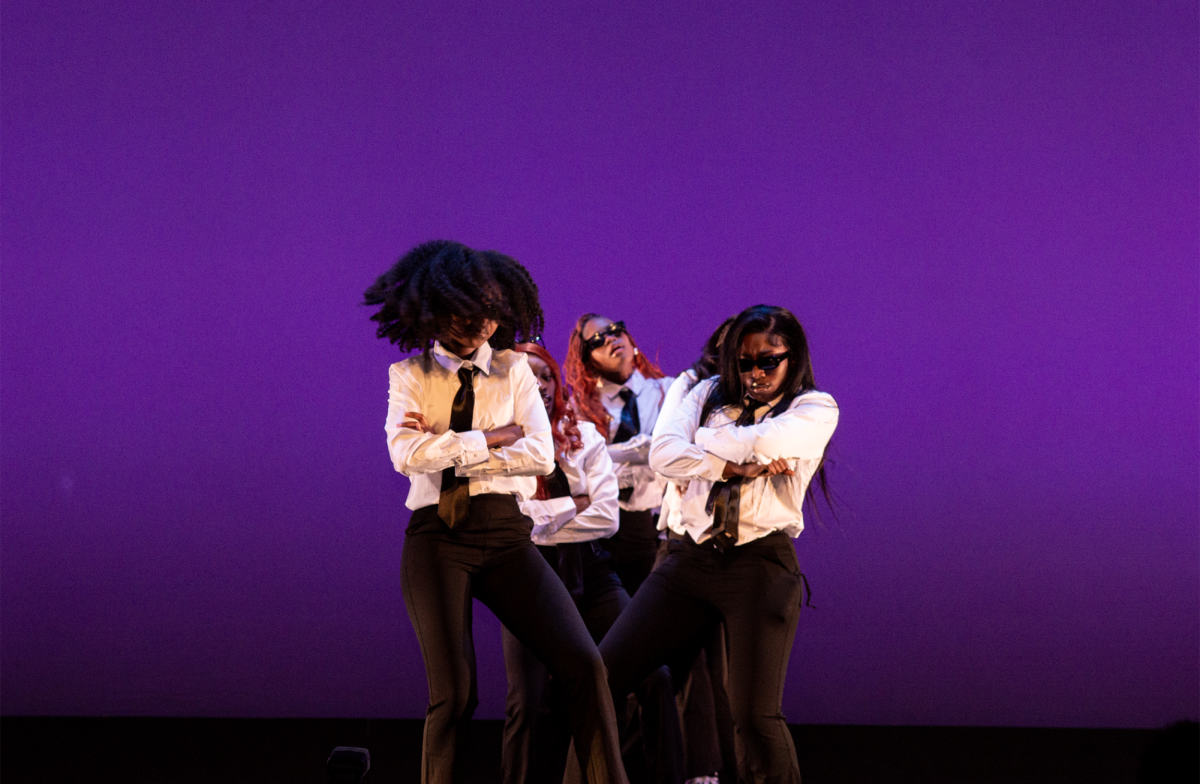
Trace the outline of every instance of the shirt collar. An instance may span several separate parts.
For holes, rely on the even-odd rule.
[[[755,412],[755,416],[756,420],[770,411],[781,401],[784,395],[781,393],[774,398],[758,407]],[[742,400],[738,411],[745,410],[748,396]],[[735,415],[734,419],[738,418]]]
[[[464,360],[448,351],[439,342],[435,340],[433,351],[434,359],[453,376],[464,366],[478,368],[485,376],[490,375],[490,365],[493,355],[493,351],[489,343],[485,341],[476,351],[473,360]]]
[[[625,384],[617,384],[606,379],[601,379],[600,392],[604,399],[610,402],[618,399],[619,393],[622,388],[629,388],[637,396],[640,394],[646,382],[646,380],[639,371],[635,369]]]

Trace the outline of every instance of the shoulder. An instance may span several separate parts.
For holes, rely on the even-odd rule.
[[[651,383],[658,387],[664,394],[681,378],[687,374],[681,374],[681,376],[666,376],[657,379],[653,379]]]
[[[789,406],[789,411],[802,408],[812,411],[823,411],[836,419],[838,412],[838,405],[832,396],[825,392],[813,390],[796,397]]]
[[[404,379],[412,381],[419,381],[425,378],[428,374],[425,369],[422,354],[418,354],[404,360],[392,364],[389,368],[389,377],[392,379]]]
[[[702,400],[706,398],[719,381],[720,376],[713,376],[696,384],[691,390],[688,396],[697,396]]]
[[[606,445],[606,441],[600,434],[595,424],[587,420],[579,419],[577,423],[583,445],[585,450],[594,444],[599,444]]]
[[[504,375],[521,372],[522,368],[528,369],[528,356],[521,352],[506,349],[493,351],[490,368],[493,373]]]

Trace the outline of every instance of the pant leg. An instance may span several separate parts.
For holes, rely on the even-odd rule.
[[[613,567],[629,595],[633,596],[655,566],[655,559],[658,547],[658,535],[656,518],[650,510],[632,511],[621,509],[620,516],[618,532],[605,541],[605,547],[612,553]]]
[[[421,773],[421,784],[454,784],[459,734],[469,721],[477,705],[475,657],[471,633],[472,621],[471,573],[479,564],[473,549],[460,546],[459,539],[436,516],[436,506],[414,511],[406,536],[401,558],[401,579],[404,602],[421,648],[429,691],[429,701],[424,728]]]
[[[795,749],[782,709],[783,687],[800,611],[801,581],[793,545],[784,534],[777,534],[734,548],[728,559],[727,579],[722,582],[723,590],[713,596],[725,619],[730,703],[739,748],[738,779],[745,784],[800,784],[800,775]]]
[[[705,646],[705,656],[709,672],[714,709],[714,717],[721,763],[720,770],[721,781],[733,783],[737,778],[737,761],[735,731],[728,693],[728,659],[725,644],[725,630],[723,622],[715,631]]]
[[[507,689],[501,760],[502,784],[555,784],[553,779],[539,775],[545,758],[539,741],[550,727],[550,708],[548,701],[549,673],[541,663],[506,627],[502,627],[502,643],[507,681]]]
[[[577,753],[587,784],[627,784],[620,760],[612,701],[606,686],[605,669],[599,653],[570,596],[558,577],[528,540],[524,546],[514,546],[502,552],[492,552],[485,568],[474,580],[475,595],[490,608],[505,627],[542,662],[555,680],[561,684]]]

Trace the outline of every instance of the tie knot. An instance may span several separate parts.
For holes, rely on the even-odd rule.
[[[765,402],[759,401],[752,398],[747,398],[744,402],[744,407],[742,412],[738,419],[738,424],[743,425],[754,424],[757,410],[767,405]]]
[[[479,370],[474,367],[461,366],[457,374],[462,385],[471,385],[473,382],[473,376]]]
[[[634,395],[634,392],[630,389],[626,387],[622,387],[618,392],[618,396],[627,404]]]

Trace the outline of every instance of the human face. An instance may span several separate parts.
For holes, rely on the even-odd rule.
[[[528,362],[538,384],[540,394],[548,414],[552,413],[554,400],[557,388],[555,376],[549,365],[537,356],[528,354]]]
[[[778,395],[783,383],[787,376],[789,359],[784,358],[775,369],[768,370],[753,366],[749,372],[738,372],[741,382],[748,395],[755,400],[762,402],[768,402]],[[765,357],[780,356],[788,353],[788,348],[781,336],[771,333],[760,332],[746,335],[742,338],[738,355],[739,359],[757,360]]]
[[[469,324],[464,320],[456,316],[451,316],[451,324],[444,335],[439,336],[439,342],[450,352],[464,359],[472,358],[476,350],[492,337],[498,327],[498,322],[490,319],[483,319],[478,331],[472,332]]]
[[[602,377],[617,383],[624,383],[632,374],[634,368],[635,352],[631,341],[627,332],[622,331],[618,334],[606,336],[603,346],[594,349],[587,355],[591,364]],[[581,337],[585,342],[615,322],[605,317],[597,317],[590,320],[584,325]]]

